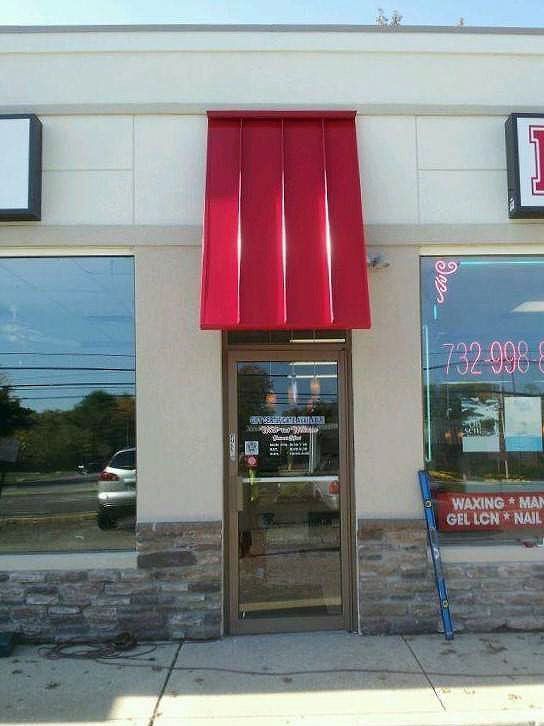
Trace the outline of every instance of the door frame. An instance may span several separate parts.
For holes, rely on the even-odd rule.
[[[356,565],[356,523],[354,510],[353,473],[353,413],[351,363],[351,340],[348,332],[344,343],[253,344],[227,344],[227,333],[223,333],[223,414],[224,446],[224,612],[225,632],[229,634],[291,632],[340,629],[349,631],[356,630],[357,596]],[[243,360],[253,361],[284,360],[325,360],[329,358],[338,362],[338,389],[339,415],[340,475],[345,482],[340,508],[341,554],[341,584],[343,615],[333,616],[266,618],[242,621],[238,617],[237,587],[238,565],[237,511],[230,483],[237,474],[237,461],[231,462],[229,447],[229,435],[234,430],[238,436],[236,416],[237,409],[236,362]]]

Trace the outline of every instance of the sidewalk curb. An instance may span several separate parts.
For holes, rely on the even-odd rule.
[[[330,713],[318,716],[283,715],[279,716],[260,716],[212,717],[207,716],[197,717],[192,716],[166,717],[157,716],[154,722],[154,726],[201,726],[211,723],[218,726],[332,726],[404,726],[544,726],[544,709],[537,709],[530,711],[491,711],[478,715],[468,712],[425,712],[405,714],[385,713],[379,715],[371,713],[345,714]]]
[[[21,525],[26,525],[38,521],[42,524],[56,524],[79,521],[89,521],[96,518],[96,512],[88,512],[76,513],[58,514],[48,514],[44,515],[38,514],[23,514],[19,515],[13,514],[8,515],[0,519],[0,524],[5,525],[10,525],[14,524]]]

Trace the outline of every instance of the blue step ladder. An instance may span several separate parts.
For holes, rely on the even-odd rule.
[[[445,639],[449,641],[454,639],[454,626],[449,604],[447,588],[443,570],[440,550],[438,533],[432,503],[432,497],[430,483],[430,477],[426,471],[419,471],[418,476],[423,502],[424,513],[427,527],[428,539],[434,570],[436,588],[438,596],[441,616],[444,631]]]

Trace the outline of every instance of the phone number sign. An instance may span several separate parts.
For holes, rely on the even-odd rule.
[[[514,492],[504,492],[500,494],[468,494],[462,493],[440,492],[435,497],[438,528],[442,531],[481,531],[500,530],[518,528],[533,528],[544,527],[544,492],[533,492],[521,494]]]

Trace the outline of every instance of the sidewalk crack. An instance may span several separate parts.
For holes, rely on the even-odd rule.
[[[432,689],[444,712],[447,711],[446,707],[435,686],[424,668],[417,655],[404,635],[401,635],[401,638],[409,650],[420,669],[422,674],[425,678]]]
[[[159,714],[159,707],[169,682],[182,647],[184,643],[184,640],[181,640],[169,666],[167,674],[161,689],[158,696],[157,701],[150,720],[148,726],[154,726],[155,720]]]

